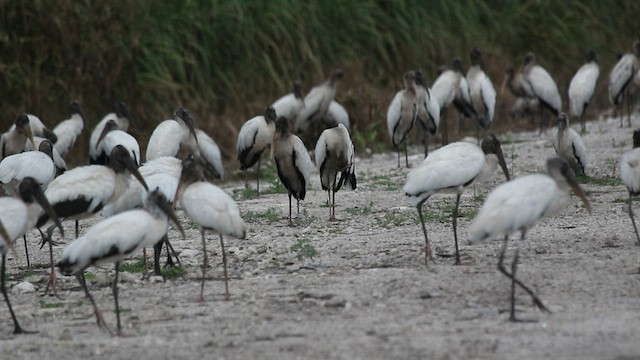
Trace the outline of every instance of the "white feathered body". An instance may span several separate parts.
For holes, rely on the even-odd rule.
[[[556,82],[544,68],[538,65],[534,65],[523,72],[523,79],[525,83],[525,90],[529,97],[536,97],[546,104],[557,114],[562,110],[562,102]]]
[[[288,132],[286,135],[276,135],[277,140],[273,143],[272,154],[278,173],[280,179],[288,190],[290,194],[299,200],[304,200],[306,192],[306,188],[310,183],[310,175],[313,165],[308,152],[302,140],[297,136]]]
[[[311,123],[323,120],[326,116],[331,102],[335,97],[336,93],[336,89],[335,85],[331,85],[330,81],[327,81],[311,89],[304,99],[304,103],[305,107],[299,112],[296,121],[295,126],[298,131],[305,131]]]
[[[623,154],[620,161],[620,175],[621,179],[627,188],[631,193],[640,193],[640,148],[636,148]]]
[[[285,117],[291,121],[295,120],[300,112],[305,108],[304,99],[302,98],[297,98],[294,93],[289,93],[275,101],[271,106],[275,109],[277,116],[281,116]]]
[[[11,197],[2,197],[0,200],[0,221],[11,239],[5,239],[0,235],[0,251],[5,254],[9,246],[7,246],[9,241],[13,242],[17,238],[25,234],[26,231],[29,230],[28,226],[29,212],[25,203],[17,198]]]
[[[494,116],[496,100],[496,92],[494,86],[489,78],[479,65],[469,67],[466,78],[468,84],[471,103],[481,125],[487,130],[490,126]]]
[[[335,189],[337,174],[345,172],[351,174],[355,174],[355,169],[354,154],[355,156],[354,146],[350,138],[349,133],[345,126],[341,124],[336,127],[324,130],[321,134],[316,144],[315,151],[315,156],[316,166],[319,172],[323,190]],[[355,183],[346,182],[355,190]]]
[[[570,103],[570,111],[572,116],[580,117],[584,112],[594,92],[599,74],[599,67],[597,62],[593,61],[582,65],[571,80],[568,91]]]
[[[218,187],[212,184],[204,182],[197,182],[188,186],[182,193],[180,197],[179,203],[191,220],[203,228],[215,231],[219,234],[244,239],[246,236],[246,227],[243,221],[238,207],[234,200],[224,191]]]
[[[417,115],[417,102],[416,95],[410,91],[405,89],[398,92],[394,97],[389,106],[387,113],[387,127],[393,146],[397,147],[402,144],[412,128],[415,122]]]
[[[275,128],[275,123],[266,121],[264,116],[257,116],[244,123],[239,132],[237,141],[236,148],[241,165],[240,169],[244,170],[254,165],[258,160],[266,148],[271,145],[274,136]]]
[[[640,59],[637,58],[635,54],[627,53],[621,57],[612,70],[610,74],[609,83],[609,99],[611,103],[615,105],[620,103],[622,94],[629,85],[640,68]]]
[[[137,141],[133,136],[126,132],[121,130],[113,130],[106,134],[97,146],[99,156],[109,156],[114,147],[121,145],[125,148],[133,160],[139,165],[141,161],[140,154],[140,147]]]
[[[126,118],[120,118],[114,113],[109,113],[103,117],[99,123],[95,126],[91,134],[89,144],[89,155],[92,160],[96,159],[99,155],[98,149],[97,147],[99,138],[103,131],[106,124],[109,120],[114,120],[118,126],[119,129],[123,131],[128,131],[129,124],[129,120]]]
[[[424,129],[428,130],[432,134],[436,134],[440,121],[440,106],[439,102],[432,93],[431,89],[421,86],[417,86],[416,99],[417,97],[417,111],[416,118]]]
[[[206,161],[207,165],[211,167],[217,175],[218,178],[222,179],[224,176],[224,166],[222,161],[222,157],[220,149],[214,140],[210,137],[203,131],[199,129],[195,129],[195,131],[199,149],[200,149],[200,156]]]
[[[330,103],[326,117],[328,124],[335,125],[342,124],[348,129],[350,129],[350,120],[349,115],[347,111],[341,104],[334,100]]]
[[[552,139],[553,146],[557,155],[564,158],[571,166],[573,168],[576,175],[584,175],[587,165],[587,153],[585,145],[580,136],[574,129],[568,127],[563,131],[555,130]]]
[[[0,182],[8,195],[12,195],[16,193],[20,182],[26,177],[31,177],[35,179],[44,190],[55,177],[57,171],[51,158],[45,153],[38,151],[29,151],[27,152],[11,155],[0,161]]]
[[[61,157],[64,157],[72,148],[83,129],[84,125],[84,120],[81,114],[72,114],[71,118],[64,120],[54,127],[53,131],[57,137],[57,141],[53,147],[57,150]]]
[[[190,135],[176,120],[170,119],[161,122],[154,129],[147,145],[145,161],[153,160],[160,157],[169,156],[176,156],[179,152],[181,143]]]
[[[514,180],[498,186],[488,195],[481,209],[469,228],[469,241],[474,242],[498,238],[503,235],[516,231],[526,230],[532,227],[539,219],[557,214],[569,202],[569,187],[565,184],[561,186],[550,176],[542,174],[532,174]]]

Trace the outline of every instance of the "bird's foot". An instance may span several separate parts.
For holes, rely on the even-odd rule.
[[[532,300],[533,300],[534,306],[535,306],[542,311],[547,313],[551,313],[551,311],[544,305],[540,299],[534,296]]]
[[[49,277],[46,288],[45,289],[44,296],[49,295],[49,290],[51,290],[51,296],[54,296],[59,299],[63,298],[59,296],[57,292],[57,285],[56,287],[57,280],[57,276],[55,271],[52,271],[49,276]]]
[[[18,335],[22,335],[35,334],[39,332],[37,331],[29,331],[25,330],[21,327],[18,325],[16,325],[14,329],[13,335],[14,334]]]
[[[96,319],[97,325],[99,329],[108,333],[108,334],[113,336],[113,332],[111,330],[107,325],[100,311],[96,309],[95,312]]]

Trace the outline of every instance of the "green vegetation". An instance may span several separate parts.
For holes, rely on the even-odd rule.
[[[355,206],[357,207],[347,208],[345,209],[347,213],[354,216],[361,215],[368,215],[372,212],[373,202],[370,202],[369,205],[363,206],[365,207],[361,207]]]
[[[393,179],[389,176],[383,175],[377,175],[373,177],[372,178],[372,182],[373,182],[375,186],[383,188],[384,190],[391,191],[397,191],[400,187],[400,183],[404,184],[401,180]]]
[[[580,184],[590,184],[602,186],[617,186],[622,185],[622,181],[618,178],[602,178],[592,177],[585,175],[581,176],[578,176],[577,179]]]
[[[628,195],[624,197],[616,198],[613,201],[613,203],[628,203],[629,199]],[[639,201],[640,201],[640,196],[638,195],[634,196],[632,196],[632,200],[635,204],[636,203]]]
[[[467,65],[470,48],[477,47],[483,50],[486,68],[494,83],[499,83],[507,65],[520,63],[526,50],[538,53],[538,62],[550,70],[563,90],[582,61],[585,49],[592,48],[598,53],[602,74],[608,73],[619,52],[629,52],[637,32],[637,16],[640,12],[640,2],[624,0],[510,1],[493,2],[436,0],[426,5],[420,0],[305,1],[289,0],[255,1],[226,0],[144,1],[85,1],[55,0],[28,2],[5,1],[0,4],[0,64],[3,76],[0,80],[0,105],[6,113],[4,125],[24,110],[41,116],[48,125],[68,117],[68,104],[71,99],[81,100],[87,117],[86,127],[91,128],[120,98],[128,104],[136,123],[131,130],[138,135],[149,134],[158,121],[169,117],[178,105],[184,105],[194,114],[197,126],[211,132],[225,154],[234,154],[235,137],[220,134],[263,111],[265,105],[291,90],[293,80],[301,79],[305,90],[326,78],[332,68],[343,67],[347,73],[338,93],[338,99],[349,111],[358,152],[377,143],[389,144],[384,115],[390,99],[401,86],[401,74],[409,68],[422,67],[432,83],[438,64],[450,64],[453,56],[461,56]],[[508,117],[500,106],[496,126],[508,127]],[[596,109],[609,106],[606,96],[598,96],[591,105]],[[85,162],[86,153],[73,151],[71,164]],[[596,94],[606,94],[606,81],[600,81]],[[75,147],[86,148],[86,134]],[[147,137],[139,136],[144,148]]]
[[[86,271],[84,275],[86,281],[94,281],[96,279],[96,275],[91,272],[87,271]]]
[[[40,299],[39,302],[41,308],[49,309],[54,308],[59,308],[64,307],[65,304],[61,302],[48,302],[44,300]]]
[[[263,219],[270,223],[277,222],[280,217],[276,210],[272,208],[267,209],[269,210],[261,211],[247,211],[243,217],[245,221],[250,222],[257,222]]]
[[[121,263],[119,266],[119,271],[123,272],[138,273],[144,273],[145,268],[144,267],[144,259],[140,259],[134,262]],[[152,267],[153,264],[149,263],[149,267]]]
[[[288,191],[284,185],[278,178],[271,180],[270,185],[271,186],[267,188],[263,191],[261,191],[261,193],[266,195],[271,194],[286,194],[289,192]]]
[[[318,253],[314,246],[311,243],[309,239],[305,238],[300,238],[295,244],[291,246],[290,250],[296,253],[298,260],[308,259],[312,259],[314,257],[318,255]]]
[[[180,267],[182,266],[174,266],[169,267],[165,268],[162,268],[160,271],[161,275],[166,278],[170,278],[182,276],[185,272],[184,268]]]
[[[253,199],[257,197],[258,195],[257,190],[252,188],[236,188],[238,189],[233,189],[233,191],[234,199],[238,201],[245,200]]]

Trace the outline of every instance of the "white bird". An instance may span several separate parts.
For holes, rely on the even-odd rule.
[[[409,172],[403,190],[409,198],[409,202],[416,207],[420,218],[425,239],[425,249],[427,261],[432,258],[431,247],[424,222],[422,211],[423,204],[433,195],[439,193],[456,193],[456,204],[452,220],[456,254],[456,264],[461,264],[458,248],[457,233],[457,225],[458,207],[461,196],[465,189],[474,183],[481,182],[491,177],[498,165],[502,168],[508,181],[510,178],[499,140],[494,135],[490,134],[482,141],[481,147],[467,142],[457,142],[449,144],[431,153],[420,166]]]
[[[257,163],[257,193],[260,194],[260,186],[259,188],[261,158],[263,153],[267,147],[271,146],[273,140],[275,129],[275,123],[277,116],[275,109],[270,106],[265,109],[264,115],[254,117],[245,122],[242,126],[239,132],[236,145],[237,157],[240,163],[240,170],[245,171]]]
[[[397,93],[392,100],[387,111],[387,127],[393,146],[397,148],[398,160],[398,167],[400,167],[400,151],[399,146],[404,144],[405,158],[406,167],[409,167],[408,162],[406,138],[413,126],[417,116],[417,88],[415,80],[415,75],[412,70],[404,74],[403,81],[405,88]]]
[[[93,298],[89,292],[84,276],[84,272],[89,266],[98,264],[115,263],[115,277],[112,285],[117,321],[117,334],[122,335],[118,294],[118,279],[120,263],[138,249],[152,246],[161,240],[167,233],[170,219],[174,222],[184,237],[184,232],[175,214],[164,195],[157,189],[148,194],[144,210],[140,209],[127,211],[106,219],[94,225],[83,235],[66,246],[60,260],[56,265],[65,276],[75,274],[93,306],[98,326],[110,332]]]
[[[53,146],[49,140],[43,140],[39,146],[39,151],[29,151],[8,156],[0,161],[0,183],[7,195],[14,195],[17,191],[19,185],[25,177],[29,177],[34,178],[42,188],[46,188],[56,175],[56,168],[53,161]]]
[[[553,135],[552,142],[557,155],[565,159],[570,165],[577,176],[585,175],[585,172],[587,164],[587,155],[586,148],[579,134],[573,129],[569,127],[568,119],[565,113],[560,113],[558,120],[558,126]]]
[[[640,194],[640,130],[635,130],[633,133],[633,149],[623,154],[620,161],[620,177],[629,192],[629,199],[628,203],[629,207],[629,213],[634,229],[639,246],[640,244],[640,239],[634,217],[632,206],[632,202],[633,196]]]
[[[496,100],[496,91],[491,81],[484,71],[484,65],[481,53],[476,47],[470,53],[471,66],[467,72],[466,79],[467,79],[472,106],[478,122],[477,133],[479,141],[479,126],[481,126],[486,130],[490,128],[494,116]]]
[[[45,196],[42,189],[36,180],[27,176],[21,182],[18,188],[18,192],[16,197],[6,197],[0,198],[0,218],[7,227],[12,229],[11,233],[16,235],[12,239],[12,241],[19,236],[23,236],[26,258],[27,256],[27,266],[30,267],[30,264],[26,239],[26,233],[37,226],[37,222],[42,212],[46,213],[52,220],[54,226],[60,228],[60,233],[64,236],[63,228],[55,212]],[[52,244],[49,243],[50,251]]]
[[[183,170],[173,204],[179,203],[191,220],[201,227],[202,242],[204,258],[203,262],[200,301],[204,301],[204,285],[208,263],[208,258],[206,247],[205,232],[209,230],[219,233],[224,267],[225,293],[225,300],[229,299],[227,268],[227,259],[223,239],[224,235],[242,239],[246,238],[246,228],[237,205],[233,199],[223,190],[212,184],[205,182],[201,166],[192,159],[188,158],[183,161]]]
[[[40,118],[35,115],[31,114],[27,114],[29,121],[29,125],[31,129],[32,135],[48,139],[50,141],[55,144],[57,142],[57,138],[56,134],[45,125],[40,119]],[[13,131],[17,125],[13,124],[9,131]]]
[[[38,148],[34,142],[34,137],[29,122],[28,114],[21,114],[16,120],[14,125],[11,130],[5,133],[0,136],[0,160],[7,156],[23,152],[27,150],[26,145],[28,139],[33,149]]]
[[[317,124],[323,121],[326,121],[327,114],[331,101],[334,100],[336,94],[338,81],[344,76],[344,71],[341,69],[335,69],[328,80],[319,85],[313,87],[305,97],[304,102],[305,107],[300,111],[295,119],[295,126],[296,132],[305,132],[311,124]]]
[[[432,85],[431,89],[434,96],[438,101],[440,108],[440,122],[442,127],[443,145],[448,144],[448,139],[447,118],[448,108],[453,102],[461,117],[471,117],[473,114],[473,108],[470,97],[468,83],[465,77],[462,61],[459,57],[453,58],[452,69],[445,69],[440,71],[438,76]]]
[[[435,134],[438,129],[440,121],[440,107],[439,102],[435,97],[427,85],[421,70],[417,70],[413,73],[415,74],[416,90],[417,108],[416,121],[421,127],[423,134],[423,139],[425,158],[428,154],[428,150],[430,141],[430,136]]]
[[[16,316],[11,306],[6,289],[6,255],[9,249],[13,250],[13,241],[24,234],[31,229],[35,223],[35,215],[38,206],[37,202],[57,220],[53,212],[36,181],[31,178],[25,178],[19,188],[19,194],[20,198],[8,197],[4,197],[0,198],[0,251],[2,255],[2,260],[0,276],[0,289],[8,306],[14,325],[14,334],[18,334],[31,333],[25,330],[19,324]],[[63,231],[58,220],[57,223],[61,232]]]
[[[119,145],[124,147],[135,162],[139,166],[141,161],[140,156],[140,148],[139,144],[135,138],[127,132],[120,130],[115,120],[108,120],[104,127],[103,131],[98,140],[97,147],[97,151],[98,155],[94,164],[103,165],[109,164],[109,156],[114,148]]]
[[[350,120],[349,115],[347,111],[341,104],[334,100],[330,103],[326,117],[326,122],[331,126],[335,126],[339,124],[343,124],[347,129],[350,129]]]
[[[630,89],[634,77],[638,72],[640,68],[640,40],[634,42],[633,48],[634,52],[625,54],[620,58],[610,73],[608,91],[609,89],[609,100],[614,105],[620,105],[621,109],[621,117],[620,119],[622,128],[623,125],[624,103],[626,102],[627,106],[628,122],[628,126],[631,126],[630,111]]]
[[[305,199],[307,185],[310,183],[310,172],[313,167],[313,163],[304,144],[300,138],[289,131],[289,120],[283,117],[278,117],[275,124],[275,132],[271,152],[272,157],[276,165],[278,175],[280,180],[288,191],[289,203],[289,224],[292,225],[292,195],[297,201],[299,216],[299,201]]]
[[[288,119],[296,119],[299,113],[303,110],[305,106],[304,99],[302,92],[301,84],[298,80],[294,82],[293,92],[283,96],[277,100],[271,105],[274,109],[277,115],[278,116],[282,116]]]
[[[78,221],[92,216],[99,211],[106,205],[117,200],[125,191],[129,178],[129,174],[133,174],[148,191],[147,185],[137,169],[137,165],[124,147],[118,145],[113,149],[108,166],[96,165],[77,167],[59,176],[51,182],[45,192],[46,196],[59,218],[66,220],[75,220],[75,234],[77,239],[79,231]],[[47,226],[50,216],[43,214],[38,221],[38,227]],[[50,284],[55,292],[56,277],[52,262],[52,271],[50,279]],[[47,234],[47,240],[51,241],[53,227],[48,227]]]
[[[0,218],[0,252],[2,256],[2,260],[0,274],[0,290],[2,293],[9,310],[12,319],[14,323],[14,334],[20,334],[31,333],[26,331],[20,326],[16,316],[11,305],[6,287],[6,255],[9,250],[14,251],[13,244],[13,240],[19,236],[16,231],[12,231],[11,227],[8,231],[3,224],[4,219]],[[0,200],[0,204],[5,208],[6,204],[3,203],[4,198]],[[20,224],[14,223],[12,225],[18,228]],[[20,214],[26,215],[26,211]]]
[[[99,154],[97,146],[99,138],[103,131],[104,127],[109,120],[115,120],[119,129],[126,132],[133,121],[125,103],[119,100],[116,104],[115,113],[109,113],[103,117],[101,121],[95,126],[90,136],[89,149],[90,164],[96,164],[96,161]]]
[[[147,145],[145,161],[152,160],[164,156],[177,156],[181,146],[186,148],[190,153],[197,154],[199,153],[193,118],[186,109],[181,107],[175,110],[173,119],[166,120],[157,125],[152,134]]]
[[[211,179],[216,178],[221,180],[224,176],[224,166],[222,160],[222,155],[220,149],[214,140],[205,132],[199,129],[195,129],[196,137],[200,154],[202,160],[206,177]]]
[[[57,137],[57,141],[54,145],[55,149],[57,150],[61,157],[65,157],[68,152],[70,151],[84,128],[84,114],[79,103],[77,101],[73,101],[70,106],[71,116],[70,118],[62,121],[54,127],[53,131]]]
[[[329,220],[335,220],[335,193],[340,189],[343,184],[355,190],[357,185],[356,181],[354,155],[354,146],[350,138],[349,133],[344,125],[340,124],[333,128],[327,129],[322,132],[316,144],[315,153],[316,166],[319,171],[322,189],[327,191],[331,207],[329,209],[330,215]],[[336,178],[340,173],[340,179]]]
[[[599,74],[599,66],[596,59],[596,54],[591,48],[587,53],[586,58],[587,62],[579,68],[570,83],[568,91],[570,104],[570,111],[572,116],[579,118],[581,124],[582,132],[586,132],[586,128],[584,116],[588,105],[594,92]]]
[[[503,265],[509,234],[516,231],[521,231],[521,240],[525,239],[526,232],[541,218],[553,216],[561,211],[569,201],[569,193],[571,189],[580,197],[589,212],[590,206],[569,165],[564,159],[557,157],[547,160],[547,174],[535,174],[524,176],[496,187],[487,197],[481,209],[469,228],[469,242],[476,242],[496,238],[504,234],[504,241],[498,265],[498,270],[512,280],[510,321],[517,321],[515,314],[515,288],[516,284],[529,293],[537,307],[544,311],[549,311],[537,296],[526,286],[516,278],[516,274],[519,256],[519,241],[514,257],[510,274]]]
[[[540,109],[540,133],[546,130],[546,121],[543,120],[543,109],[549,110],[557,117],[562,110],[562,102],[558,88],[556,83],[549,73],[542,67],[536,64],[536,56],[531,52],[527,52],[525,56],[523,65],[521,70],[523,80],[525,84],[524,88],[528,97],[534,97],[539,99],[542,105]]]
[[[56,168],[56,177],[63,173],[67,170],[67,165],[65,161],[56,149],[54,144],[51,149],[52,156],[53,162]],[[36,136],[32,139],[34,140],[35,148],[33,148],[31,143],[27,142],[25,147],[25,151],[30,151],[39,150],[42,144],[46,142],[51,143],[51,141],[45,138]]]

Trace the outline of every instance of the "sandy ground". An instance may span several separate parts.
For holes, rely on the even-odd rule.
[[[34,268],[27,273],[22,243],[16,243],[17,258],[10,254],[8,273],[11,299],[23,327],[38,334],[14,336],[6,305],[0,306],[0,351],[2,359],[102,358],[304,358],[377,359],[402,358],[456,359],[465,358],[496,359],[640,359],[637,328],[640,323],[639,251],[624,202],[628,192],[617,180],[619,157],[632,146],[630,128],[620,128],[617,118],[590,122],[584,139],[590,155],[588,175],[601,179],[613,178],[607,184],[583,184],[594,211],[589,215],[575,196],[560,216],[538,222],[522,245],[518,277],[533,288],[553,313],[547,315],[534,308],[527,294],[517,291],[518,316],[538,320],[530,323],[509,323],[508,318],[510,283],[496,268],[501,241],[460,245],[465,265],[454,266],[452,228],[447,214],[455,199],[450,195],[433,196],[425,208],[431,219],[427,224],[436,260],[425,267],[423,251],[424,240],[416,213],[401,190],[408,168],[397,169],[395,153],[387,153],[357,159],[359,188],[355,192],[342,191],[337,194],[337,222],[327,222],[326,195],[315,178],[295,227],[287,226],[288,203],[286,194],[264,195],[257,199],[238,201],[249,228],[248,240],[226,239],[229,256],[231,301],[224,301],[220,249],[217,235],[208,235],[208,250],[211,258],[204,303],[196,303],[201,275],[202,250],[199,230],[186,219],[187,240],[181,240],[173,228],[170,233],[187,273],[165,281],[158,276],[144,281],[139,273],[124,273],[120,286],[120,301],[126,338],[113,337],[97,328],[91,306],[73,277],[59,276],[60,299],[43,295],[47,272],[47,251],[38,250],[35,233],[28,236]],[[543,171],[546,158],[554,153],[548,136],[531,133],[505,134],[500,136],[510,169],[516,176]],[[89,285],[109,325],[116,327],[111,290],[112,266],[88,269],[97,276]],[[468,225],[488,192],[505,178],[497,173],[491,182],[469,190],[461,200],[460,238],[466,239]],[[318,252],[314,258],[300,257],[293,246],[299,242],[309,244]],[[37,292],[19,293],[15,286],[23,280],[35,284]],[[421,160],[421,148],[411,148],[410,164],[417,166]],[[242,183],[223,184],[230,193]],[[67,239],[73,232],[72,223],[66,223]],[[82,231],[99,219],[82,222]],[[509,256],[519,235],[513,235]],[[58,257],[64,246],[54,248]]]

